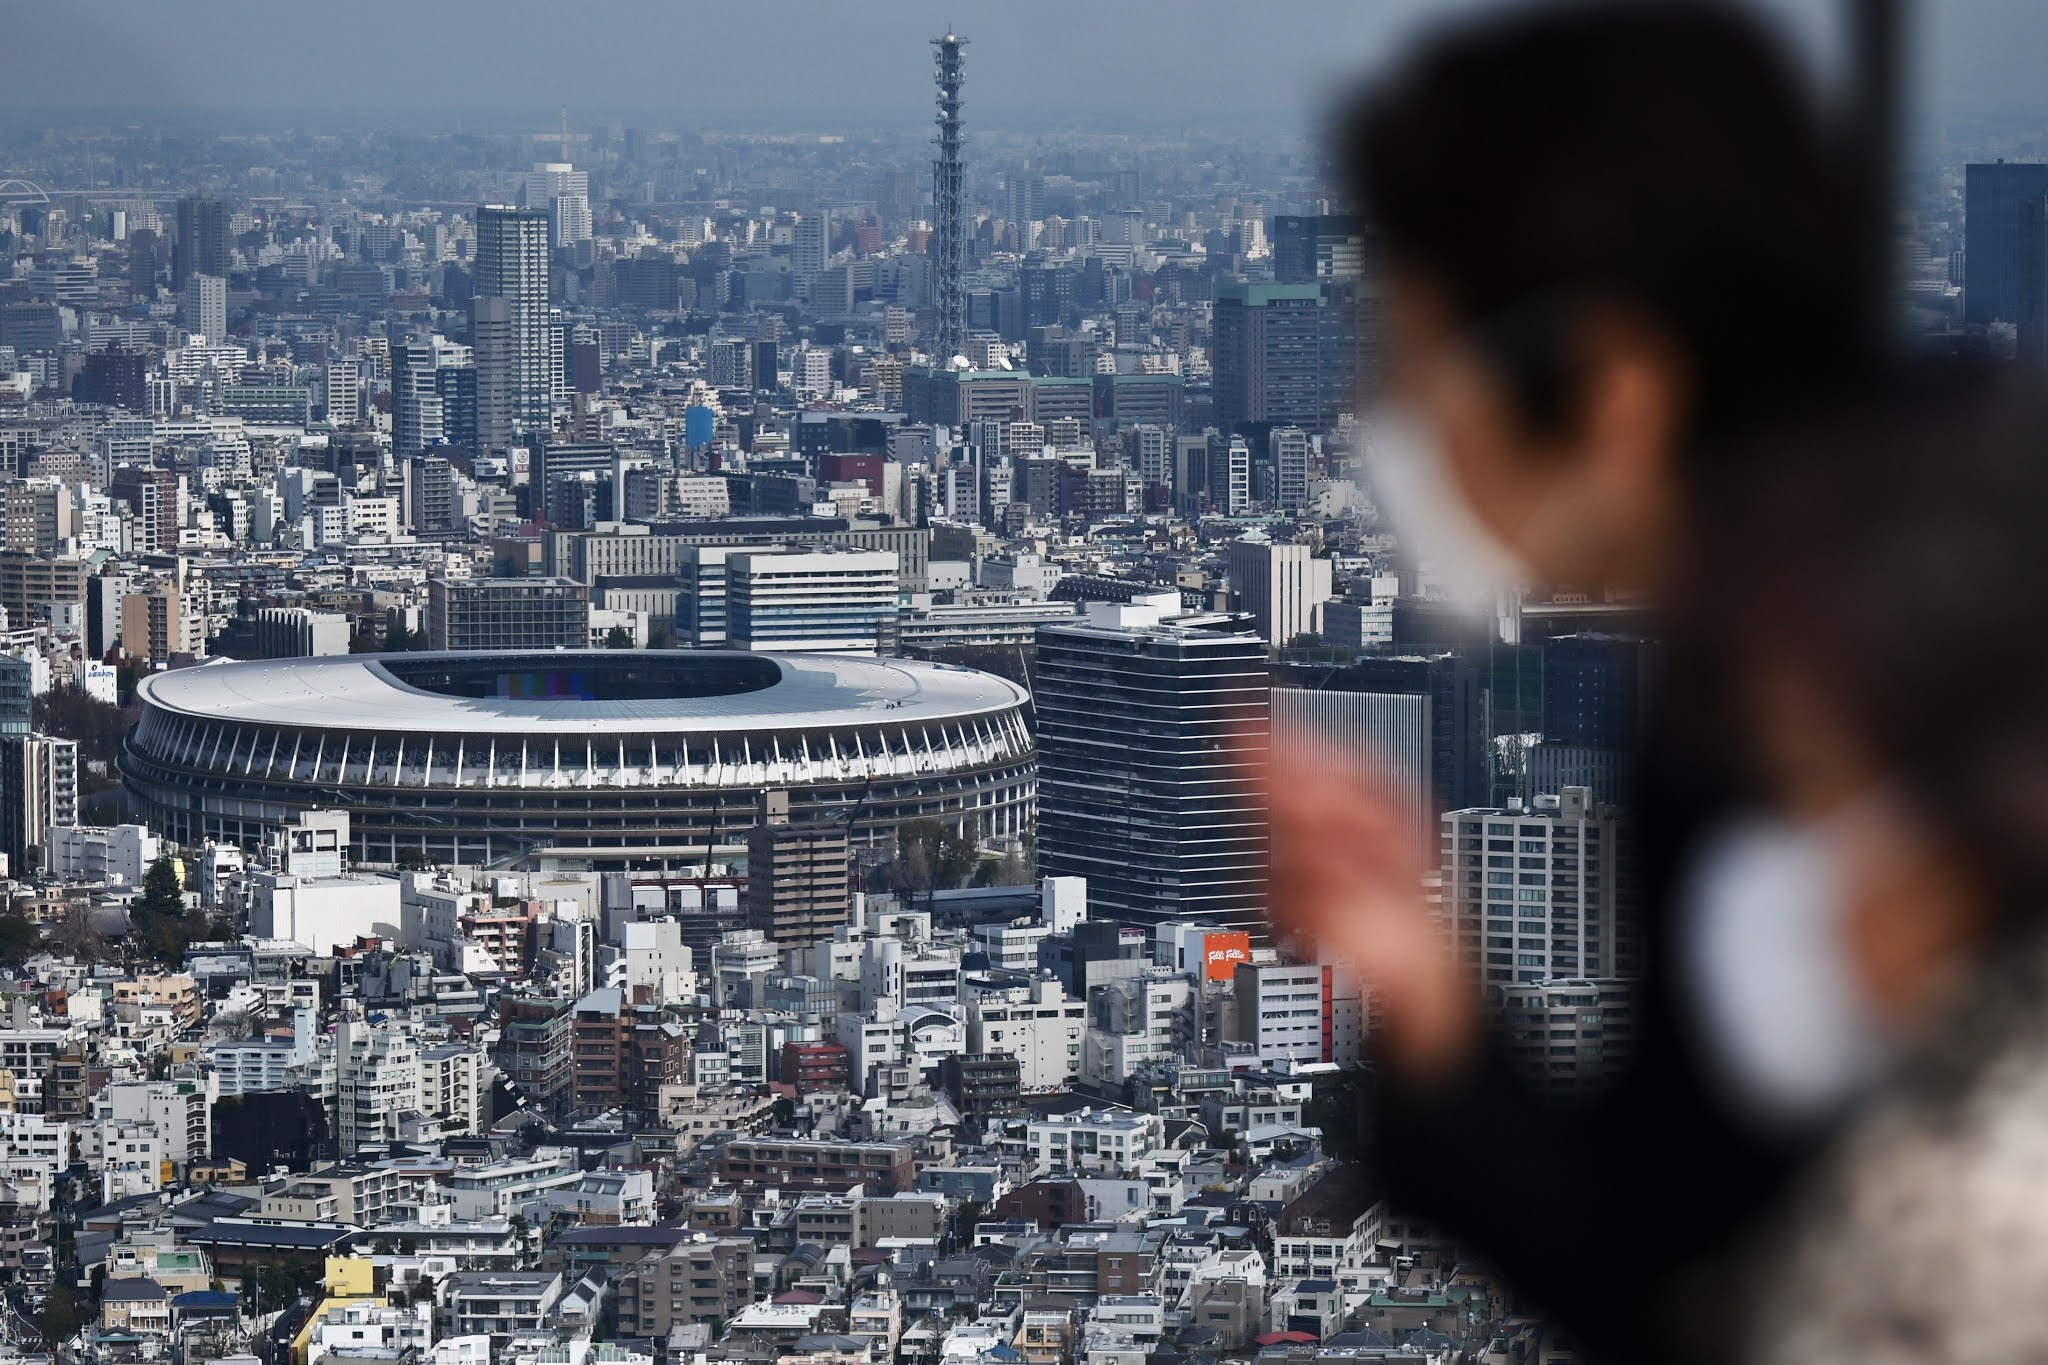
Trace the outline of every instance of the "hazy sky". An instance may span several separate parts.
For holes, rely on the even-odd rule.
[[[814,0],[355,0],[333,5],[290,0],[55,0],[0,0],[0,107],[18,127],[39,109],[76,117],[117,110],[192,114],[255,109],[346,112],[354,122],[408,123],[422,111],[541,123],[566,104],[573,123],[636,115],[682,125],[738,127],[780,113],[779,123],[868,127],[924,120],[930,107],[928,38],[952,24],[969,37],[969,117],[1008,127],[1126,119],[1227,128],[1232,120],[1308,122],[1338,81],[1387,56],[1420,19],[1475,7],[1473,0],[1019,0],[1004,3]],[[1920,0],[1911,56],[1921,109],[1946,114],[2041,103],[2042,54],[2048,53],[2048,5],[2039,0]],[[1850,0],[1755,0],[1788,20],[1804,46],[1825,65],[1836,46],[1836,16]]]

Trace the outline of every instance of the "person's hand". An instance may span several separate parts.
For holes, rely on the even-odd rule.
[[[1406,1080],[1423,1085],[1456,1072],[1470,1060],[1481,1035],[1476,1003],[1424,901],[1412,831],[1389,806],[1362,791],[1356,779],[1334,769],[1290,767],[1285,773],[1269,768],[1268,800],[1271,826],[1271,909],[1275,926],[1302,934],[1328,949],[1329,957],[1355,968],[1383,1027],[1379,1056]]]

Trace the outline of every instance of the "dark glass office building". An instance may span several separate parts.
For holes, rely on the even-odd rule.
[[[1042,875],[1086,877],[1091,918],[1149,925],[1172,920],[1201,921],[1265,936],[1267,836],[1255,789],[1270,716],[1264,641],[1235,617],[1161,618],[1143,608],[1096,604],[1084,623],[1040,628],[1037,644],[1036,704],[1039,748],[1038,861]]]
[[[2023,205],[2048,194],[2048,164],[1998,162],[1967,165],[1965,185],[1964,321],[1985,324],[1997,319],[2017,323],[2021,315],[2021,248]]]

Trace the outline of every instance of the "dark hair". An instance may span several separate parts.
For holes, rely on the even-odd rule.
[[[1502,373],[1531,426],[1555,429],[1575,417],[1571,375],[1573,309],[1596,302],[1632,309],[1669,334],[1691,367],[1695,389],[1692,434],[1716,442],[1853,384],[1876,349],[1881,215],[1870,214],[1847,143],[1836,144],[1777,48],[1754,22],[1707,3],[1605,3],[1559,5],[1443,32],[1389,82],[1371,90],[1347,113],[1339,138],[1355,188],[1391,263],[1415,270],[1441,291]]]
[[[1898,793],[1967,860],[1998,907],[2038,915],[2048,908],[2048,634],[2038,622],[2048,585],[2048,396],[2032,378],[1979,369],[1901,375],[1889,392],[1761,442],[1746,460],[1756,477],[1700,498],[1675,622],[1692,655],[1684,670],[1699,717],[1721,716],[1728,749],[1743,749],[1743,680],[1765,664],[1788,667],[1830,700],[1853,739],[1885,762]]]

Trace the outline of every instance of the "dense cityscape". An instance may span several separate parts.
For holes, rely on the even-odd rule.
[[[15,1357],[330,1365],[1273,1365],[1580,1360],[1481,1258],[1389,1202],[1356,1158],[1374,1002],[1339,955],[1269,925],[1262,780],[1360,754],[1420,864],[1439,926],[1532,1086],[1563,1101],[1588,1095],[1632,1056],[1642,956],[1631,772],[1658,652],[1631,593],[1553,590],[1471,604],[1391,532],[1362,476],[1384,343],[1373,231],[1309,145],[1192,133],[1018,135],[973,127],[974,44],[951,32],[931,40],[932,123],[897,136],[693,131],[577,121],[527,131],[210,133],[121,127],[0,137],[0,834],[8,901],[0,923],[0,1334]],[[2022,143],[1984,139],[1966,175],[1959,160],[1915,177],[1903,228],[1910,327],[1974,352],[2048,356],[2046,167]]]

